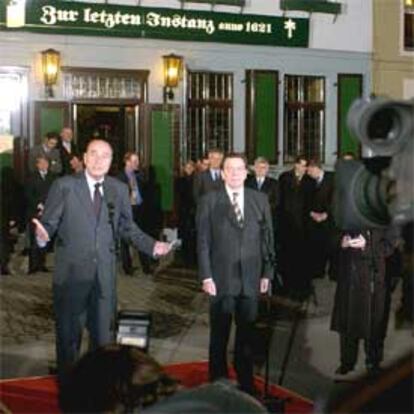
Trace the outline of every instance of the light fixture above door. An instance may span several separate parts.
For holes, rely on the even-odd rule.
[[[164,73],[164,81],[163,98],[164,102],[174,99],[174,91],[173,89],[177,87],[182,76],[183,58],[180,56],[173,54],[163,55]]]
[[[54,97],[53,87],[57,82],[58,75],[60,70],[60,53],[55,50],[50,48],[41,52],[42,56],[42,67],[44,79],[45,87],[45,92],[47,97]]]

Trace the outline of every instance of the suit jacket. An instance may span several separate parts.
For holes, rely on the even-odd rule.
[[[46,174],[44,179],[42,178],[40,173],[37,171],[28,178],[25,187],[25,194],[27,210],[26,211],[28,218],[34,218],[37,214],[37,207],[39,203],[44,204],[47,198],[48,193],[54,180],[56,179],[56,175],[49,172]]]
[[[265,260],[265,250],[269,247],[273,254],[273,238],[272,223],[269,203],[265,195],[248,188],[244,189],[244,228],[239,228],[234,210],[227,193],[224,187],[222,190],[208,193],[201,199],[197,209],[197,242],[200,279],[213,278],[217,288],[217,295],[237,295],[241,293],[248,296],[255,296],[259,295],[260,277],[272,278],[272,268],[269,262]],[[265,237],[269,243],[265,247]]]
[[[60,153],[58,149],[54,148],[47,152],[45,150],[43,144],[34,146],[30,151],[29,156],[29,171],[33,173],[37,170],[36,165],[36,158],[40,156],[46,157],[49,161],[49,171],[53,173],[59,175],[62,171],[62,166]]]
[[[135,177],[137,182],[138,188],[142,198],[143,204],[145,203],[146,199],[145,195],[146,185],[143,174],[141,172],[137,171],[135,173]],[[130,193],[129,182],[129,178],[126,173],[123,169],[117,176],[117,178],[128,186],[129,191]]]
[[[212,178],[210,169],[199,173],[195,174],[194,181],[193,194],[195,202],[197,204],[201,197],[211,191],[215,191],[224,188],[222,179],[220,178],[214,181]]]
[[[312,180],[312,188],[310,191],[310,195],[307,208],[308,212],[314,211],[315,212],[328,212],[328,218],[326,223],[333,223],[333,207],[334,181],[334,176],[332,172],[325,172],[322,181],[319,185],[316,180]],[[311,220],[310,218],[307,219]]]
[[[258,187],[257,180],[255,175],[249,175],[245,182],[245,186],[261,192],[267,195],[269,200],[270,205],[272,212],[272,216],[275,213],[278,205],[279,196],[278,193],[279,192],[278,188],[278,184],[277,180],[266,176],[260,189]]]
[[[58,146],[58,150],[59,150],[62,167],[62,175],[65,175],[72,174],[72,169],[70,165],[70,158],[72,154],[76,154],[78,153],[76,144],[72,141],[71,144],[71,152],[68,152],[65,146],[63,145],[61,140],[60,139]]]
[[[294,169],[283,172],[279,177],[279,195],[278,218],[280,235],[283,239],[287,238],[295,241],[304,237],[308,214],[308,209],[310,194],[313,187],[313,181],[309,176],[305,174],[300,181],[295,176]]]
[[[120,237],[133,244],[140,250],[152,256],[155,241],[140,230],[133,221],[127,186],[114,178],[106,176],[103,184],[104,198],[99,217],[95,216],[91,197],[84,172],[78,174],[59,178],[53,184],[49,192],[42,218],[42,222],[49,234],[51,239],[56,232],[54,284],[62,289],[73,289],[74,295],[78,295],[85,283],[92,280],[97,274],[102,294],[112,294],[116,272],[115,239]],[[110,219],[110,212],[113,218],[114,236]]]

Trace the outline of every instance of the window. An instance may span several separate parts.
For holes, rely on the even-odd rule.
[[[233,93],[233,75],[226,73],[204,72],[188,72],[187,112],[186,158],[195,160],[201,157],[211,148],[219,148],[225,151],[231,150],[232,146],[233,125],[232,125]]]
[[[404,6],[405,4],[404,13],[404,50],[409,51],[414,51],[414,0],[405,0]]]
[[[309,158],[316,158],[323,162],[324,158],[325,134],[325,81],[324,77],[303,76],[285,75],[285,97],[284,120],[284,163],[292,163],[297,156],[302,154]]]

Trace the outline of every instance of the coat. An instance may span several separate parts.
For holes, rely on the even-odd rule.
[[[208,170],[201,172],[195,174],[193,184],[193,195],[195,203],[198,203],[201,197],[211,191],[219,190],[224,188],[223,181],[220,176],[215,182],[212,178],[210,168]]]
[[[270,207],[266,195],[245,187],[244,194],[244,224],[242,229],[238,225],[235,212],[225,189],[209,193],[202,197],[197,208],[197,239],[199,274],[201,280],[212,278],[216,285],[217,295],[237,295],[241,292],[247,296],[253,297],[259,295],[260,278],[264,277],[272,279],[272,266],[266,259],[265,252],[268,248],[273,255],[273,234]],[[267,237],[267,245],[264,244]]]
[[[30,151],[29,156],[29,171],[33,173],[37,170],[36,165],[36,158],[40,156],[46,157],[49,162],[49,171],[54,174],[59,175],[62,171],[62,165],[60,152],[57,148],[53,148],[48,151],[45,150],[45,146],[42,144],[34,146]]]
[[[257,180],[254,175],[249,175],[245,182],[246,187],[265,193],[268,197],[272,213],[275,216],[278,205],[279,199],[279,195],[278,182],[275,178],[267,177],[266,176],[260,189],[258,187]]]
[[[78,150],[76,145],[72,140],[71,145],[71,152],[68,152],[65,146],[63,145],[62,140],[60,140],[57,149],[59,150],[62,167],[62,175],[67,175],[72,173],[73,172],[70,164],[70,159],[73,153],[74,154],[78,154]]]
[[[390,293],[386,277],[385,266],[389,243],[383,230],[376,229],[368,231],[360,231],[367,240],[367,246],[363,251],[349,248],[340,248],[338,260],[339,262],[338,269],[337,286],[331,323],[331,329],[340,333],[354,338],[373,339],[384,339],[388,316],[389,297]]]
[[[44,180],[38,171],[30,176],[27,181],[25,185],[26,210],[27,218],[30,219],[37,216],[38,210],[38,204],[44,204],[47,198],[48,193],[51,186],[56,177],[55,175],[49,172],[46,174]]]

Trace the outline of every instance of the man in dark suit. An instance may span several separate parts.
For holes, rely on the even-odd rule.
[[[249,175],[244,183],[248,187],[261,192],[267,195],[271,209],[272,214],[274,231],[276,231],[275,225],[276,223],[276,216],[279,196],[278,195],[278,184],[277,180],[273,178],[268,176],[269,170],[269,164],[268,160],[264,157],[258,157],[254,162],[254,175]]]
[[[134,221],[141,229],[145,229],[146,219],[144,205],[146,201],[145,198],[145,186],[143,174],[138,171],[139,167],[139,158],[137,154],[133,152],[127,152],[124,156],[124,168],[117,177],[121,181],[128,185],[129,196],[132,212],[132,216]],[[121,255],[122,265],[125,273],[129,275],[133,274],[132,260],[129,245],[126,241],[121,241]],[[150,257],[143,252],[139,252],[140,261],[143,272],[146,274],[150,273]]]
[[[312,184],[312,179],[306,174],[307,164],[306,158],[302,156],[298,156],[295,161],[293,168],[282,173],[279,177],[279,183],[278,230],[278,245],[280,248],[278,266],[283,279],[284,293],[292,299],[300,301],[306,299],[311,290],[309,279],[306,275],[308,271],[307,264],[306,223],[307,202]]]
[[[241,154],[228,154],[224,161],[222,175],[225,185],[221,190],[207,193],[200,201],[197,212],[198,252],[199,274],[203,291],[210,296],[210,327],[209,372],[211,381],[228,376],[227,363],[227,346],[231,328],[231,322],[234,314],[236,326],[235,351],[235,367],[239,384],[242,390],[253,394],[253,367],[252,342],[254,335],[254,325],[257,315],[259,293],[267,292],[272,274],[271,266],[264,252],[273,253],[272,223],[269,203],[265,195],[243,186],[247,173],[246,159]]]
[[[312,188],[310,192],[309,200],[307,210],[307,230],[309,261],[309,269],[311,278],[324,278],[327,265],[331,258],[334,252],[334,232],[335,230],[332,209],[333,196],[334,190],[334,180],[333,173],[324,171],[321,164],[317,161],[311,160],[308,165],[307,172],[309,176],[313,179]]]
[[[36,161],[39,156],[43,156],[47,158],[49,162],[49,169],[51,173],[56,174],[61,174],[62,168],[61,158],[58,147],[59,137],[57,133],[53,132],[48,132],[46,135],[42,144],[34,146],[29,153],[29,159],[28,166],[30,172],[36,172]]]
[[[85,171],[79,174],[62,177],[54,182],[47,198],[41,222],[34,218],[38,245],[45,244],[56,234],[55,260],[55,269],[53,283],[53,295],[56,320],[56,342],[58,369],[60,376],[75,362],[79,353],[82,329],[86,325],[89,331],[92,349],[109,343],[113,341],[111,326],[116,307],[116,246],[119,237],[129,241],[136,247],[150,255],[164,255],[171,249],[169,244],[156,241],[141,231],[133,222],[127,186],[114,178],[107,176],[112,160],[112,148],[105,140],[93,139],[88,145],[84,158]]]
[[[30,230],[30,241],[29,264],[28,274],[32,274],[41,271],[48,271],[45,266],[46,250],[45,248],[41,248],[37,245],[31,223],[31,219],[41,217],[46,199],[51,186],[56,177],[56,176],[49,171],[49,162],[46,156],[39,155],[36,160],[36,170],[28,179],[25,186],[25,195],[27,208],[26,211]]]
[[[71,166],[71,158],[72,154],[77,154],[77,147],[73,140],[73,130],[69,127],[65,127],[61,129],[60,137],[60,141],[58,147],[60,154],[61,161],[62,167],[62,175],[72,174],[73,170]]]
[[[208,151],[209,167],[207,170],[200,172],[196,174],[194,179],[193,194],[196,205],[200,198],[206,193],[220,189],[223,187],[223,183],[221,175],[221,166],[223,159],[223,152],[219,149],[211,149]]]

